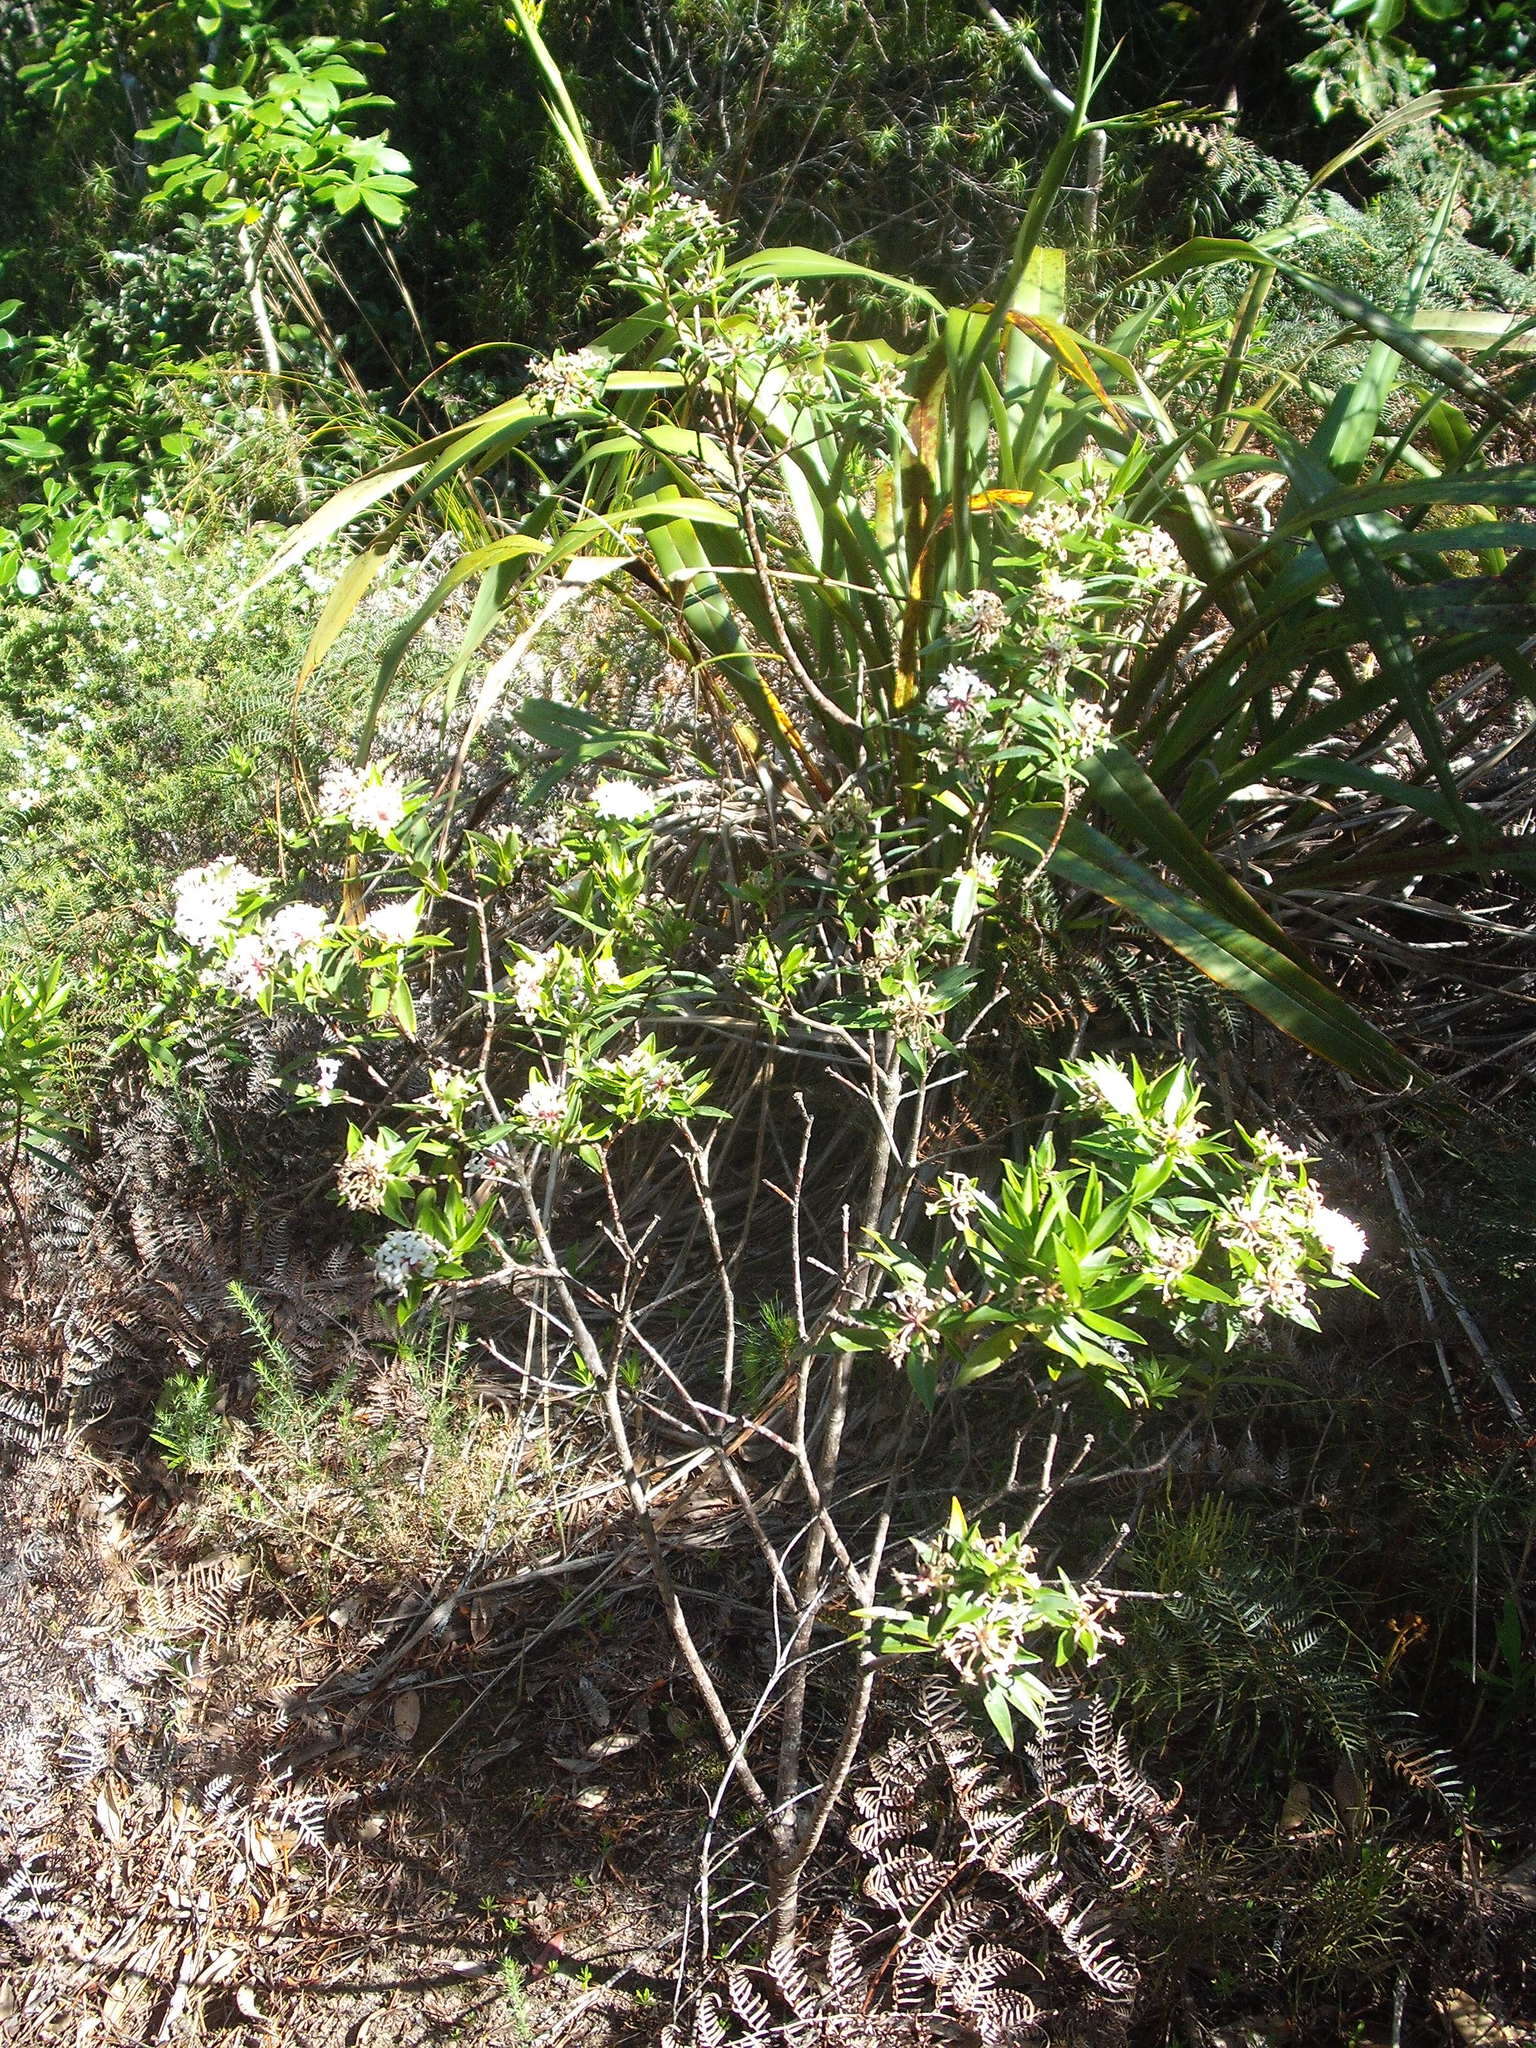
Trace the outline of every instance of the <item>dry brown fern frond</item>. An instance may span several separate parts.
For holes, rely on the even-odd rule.
[[[1018,2048],[1088,2024],[1107,2042],[1122,2028],[1138,1973],[1115,1909],[1116,1888],[1175,1843],[1174,1806],[1141,1772],[1104,1701],[1062,1699],[1021,1758],[1023,1775],[979,1736],[966,1701],[952,1684],[935,1678],[920,1690],[908,1721],[868,1763],[854,1794],[848,1842],[861,1861],[868,1918],[837,1914],[817,1950],[779,1951],[762,1972],[735,1971],[704,1988],[688,2032],[671,2031],[678,2048],[750,2048],[773,2040],[795,2045],[952,2039],[960,2029],[990,2048]]]

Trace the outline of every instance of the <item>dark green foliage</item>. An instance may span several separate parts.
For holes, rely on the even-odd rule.
[[[1374,1764],[1402,1769],[1418,1788],[1450,1806],[1459,1806],[1462,1792],[1451,1760],[1432,1749],[1383,1684],[1376,1660],[1321,1596],[1320,1576],[1298,1569],[1299,1558],[1276,1555],[1260,1524],[1215,1495],[1185,1513],[1151,1523],[1140,1540],[1137,1568],[1157,1600],[1136,1604],[1128,1639],[1127,1690],[1146,1726],[1164,1731],[1166,1739],[1197,1742],[1203,1769],[1249,1777],[1273,1788],[1303,1770],[1330,1773],[1341,1763],[1362,1774]]]
[[[33,549],[75,519],[54,555],[60,561],[93,508],[129,512],[182,431],[156,373],[220,349],[255,355],[258,337],[230,235],[198,221],[195,192],[170,211],[153,203],[151,161],[164,147],[140,139],[207,66],[225,84],[250,51],[316,34],[374,41],[367,83],[391,100],[390,141],[410,159],[419,190],[391,248],[375,225],[300,211],[262,262],[283,364],[334,400],[365,387],[393,405],[435,369],[417,408],[429,427],[519,381],[519,349],[561,340],[594,318],[586,229],[540,108],[537,81],[498,12],[457,0],[358,1],[321,11],[309,0],[258,0],[203,17],[191,0],[160,8],[137,0],[6,0],[0,12],[0,292],[24,296],[11,359],[0,358],[0,441],[10,400],[58,452],[31,448],[0,516]],[[654,144],[681,179],[738,224],[745,241],[806,242],[909,274],[951,298],[982,292],[1053,130],[1056,115],[1017,48],[963,0],[918,9],[903,1],[781,0],[762,10],[731,0],[608,0],[594,11],[550,10],[549,40],[589,115],[603,166],[636,164]],[[1254,35],[1208,7],[1155,8],[1141,0],[1113,24],[1125,40],[1104,92],[1107,111],[1173,102],[1236,108],[1239,132],[1209,137],[1216,175],[1204,177],[1183,149],[1149,179],[1147,152],[1128,139],[1111,150],[1097,232],[1102,243],[1162,235],[1185,213],[1228,228],[1295,184],[1292,156],[1313,167],[1367,117],[1424,85],[1473,83],[1517,64],[1522,25],[1504,5],[1485,23],[1411,21],[1402,60],[1306,0]],[[1515,141],[1526,117],[1519,94],[1457,107],[1448,118],[1479,147],[1463,186],[1477,229],[1471,241],[1449,238],[1430,297],[1522,304],[1509,273],[1476,243],[1522,258],[1536,221]],[[1358,212],[1330,199],[1337,232],[1316,250],[1326,270],[1390,305],[1404,256],[1423,240],[1427,188],[1449,140],[1443,125],[1428,139],[1406,134],[1373,174],[1385,184]],[[1077,10],[1067,5],[1017,19],[1057,85],[1070,73]],[[1356,85],[1327,130],[1305,128],[1305,67],[1318,49]],[[1082,214],[1078,198],[1059,206],[1052,234],[1069,240]],[[1285,357],[1291,308],[1280,299],[1271,339]],[[445,358],[491,343],[495,351],[445,369]]]
[[[490,870],[517,830],[540,829],[585,706],[586,769],[691,780],[657,829],[658,998],[644,1025],[703,1061],[733,1115],[701,1128],[716,1204],[707,1231],[676,1205],[690,1166],[674,1133],[616,1144],[609,1205],[551,1170],[544,1210],[584,1314],[606,1297],[626,1220],[665,1276],[664,1306],[618,1331],[636,1461],[716,1682],[757,1770],[811,1672],[790,1810],[809,1815],[838,1752],[860,1602],[882,1597],[807,1556],[889,1513],[886,1581],[953,1492],[1038,1545],[1041,1581],[1106,1571],[1120,1598],[1091,1681],[1009,1760],[985,1748],[956,1695],[918,1710],[888,1669],[855,1749],[882,1752],[851,1781],[851,1813],[833,1820],[802,1921],[820,1942],[811,1987],[792,1947],[739,1952],[701,2039],[761,2038],[765,2014],[863,2037],[865,2022],[947,2004],[987,2039],[1060,1999],[1061,2039],[1384,2038],[1394,1988],[1471,1983],[1486,1954],[1436,1954],[1454,1917],[1484,1910],[1452,1866],[1467,1773],[1482,1823],[1532,1708],[1529,1456],[1447,1310],[1445,1376],[1425,1343],[1388,1201],[1361,1184],[1378,1128],[1399,1155],[1382,1097],[1307,1082],[1230,991],[1094,893],[1090,833],[1119,825],[1147,876],[1193,888],[1181,820],[1243,886],[1263,887],[1286,938],[1463,1088],[1480,1087],[1489,1043],[1468,1027],[1497,998],[1497,1085],[1515,1087],[1530,995],[1529,904],[1459,836],[1463,801],[1519,855],[1524,668],[1467,682],[1500,634],[1524,646],[1522,533],[1434,556],[1435,527],[1480,517],[1470,469],[1445,500],[1304,519],[1309,463],[1404,474],[1397,440],[1428,392],[1406,369],[1371,416],[1363,454],[1332,438],[1343,387],[1369,397],[1369,342],[1293,280],[1275,280],[1223,393],[1232,328],[1255,274],[1232,261],[1180,281],[1126,347],[1145,388],[1110,363],[1146,309],[1116,284],[1180,236],[1317,227],[1290,252],[1333,293],[1392,310],[1427,246],[1422,306],[1523,314],[1536,302],[1524,262],[1535,244],[1530,93],[1446,108],[1309,194],[1311,174],[1371,120],[1429,86],[1499,78],[1526,62],[1521,6],[1411,1],[1387,33],[1309,0],[1250,9],[1126,0],[1097,112],[1154,105],[1162,126],[1113,134],[1090,248],[1072,248],[1040,417],[1072,412],[1041,471],[1123,456],[1123,523],[1155,522],[1180,488],[1174,442],[1208,482],[1211,526],[1258,564],[1245,600],[1289,575],[1251,670],[1222,670],[1235,622],[1191,605],[1158,654],[1103,648],[1104,699],[1127,778],[1137,753],[1158,791],[1074,786],[961,916],[959,840],[927,861],[893,783],[870,840],[895,865],[842,891],[839,843],[802,764],[757,745],[715,694],[699,644],[656,647],[615,601],[570,611],[543,639],[463,786]],[[444,1071],[504,1078],[462,1016],[566,926],[510,856],[486,901],[436,895],[433,938],[393,1057],[348,1052],[344,1108],[310,1081],[337,1037],[320,1009],[192,1027],[146,1090],[159,1040],[147,960],[176,873],[223,854],[277,874],[319,770],[351,750],[380,643],[445,568],[533,508],[576,442],[547,418],[414,517],[443,523],[429,566],[406,557],[359,601],[359,622],[297,691],[305,641],[338,564],[236,602],[292,524],[360,471],[521,391],[529,355],[599,330],[612,282],[541,108],[529,54],[481,0],[0,0],[0,969],[9,970],[7,1128],[67,1096],[74,1121],[13,1176],[31,1215],[40,1358],[109,1457],[148,1448],[157,1514],[181,1544],[195,1527],[199,1482],[252,1456],[291,1508],[278,1551],[267,1492],[228,1509],[252,1545],[324,1585],[305,1637],[316,1645],[354,1590],[345,1543],[321,1533],[327,1502],[366,1527],[389,1503],[377,1475],[431,1445],[401,1495],[411,1570],[378,1572],[381,1586],[462,1587],[418,1635],[389,1637],[427,1706],[474,1731],[490,1712],[474,1674],[510,1670],[538,1715],[546,1635],[566,1658],[587,1583],[565,1567],[616,1567],[601,1725],[640,1753],[614,1771],[591,1730],[523,1744],[514,1767],[561,1805],[538,1851],[600,1826],[604,1855],[631,1825],[626,1769],[676,1832],[709,1807],[718,1823],[715,1939],[762,1927],[744,1818],[713,1746],[641,1671],[633,1520],[602,1447],[598,1376],[572,1374],[545,1293],[487,1270],[452,1297],[440,1368],[380,1316],[376,1272],[334,1199],[342,1128],[377,1131],[381,1088],[421,1108]],[[1267,1349],[1247,1331],[1218,1384],[1159,1389],[1164,1426],[1110,1414],[1069,1382],[1001,1378],[961,1412],[900,1419],[893,1358],[862,1360],[822,1501],[786,1452],[831,1411],[820,1319],[873,1216],[894,1242],[933,1240],[935,1188],[955,1163],[993,1178],[1042,1120],[1076,1146],[1040,1070],[1074,1051],[1199,1065],[1221,1121],[1311,1142],[1330,1197],[1370,1225],[1369,1281],[1328,1335],[1288,1328]],[[655,150],[744,247],[784,241],[854,257],[933,287],[948,304],[984,295],[1057,129],[1049,96],[975,0],[550,0],[543,22],[607,180]],[[157,210],[143,132],[247,38],[363,37],[419,190],[395,232],[359,218],[286,217],[262,244],[281,377],[269,381],[238,229],[190,175]],[[892,1150],[908,1178],[868,1209],[863,1148],[888,1118],[855,1100],[880,1007],[809,1035],[819,978],[845,972],[890,901],[947,889],[979,993],[952,1006],[961,1052],[925,1096],[891,1065]],[[1425,1239],[1489,1330],[1492,1355],[1524,1395],[1536,1130],[1521,1095],[1400,1163]],[[465,629],[472,581],[430,623],[380,747],[421,788],[440,785],[445,746],[412,709]],[[1410,454],[1451,467],[1489,429],[1494,518],[1531,512],[1513,353],[1453,458],[1422,433]],[[731,1467],[801,1591],[759,1667],[761,1613],[777,1602],[737,1520],[741,1497],[705,1492],[715,1424],[756,1441]],[[855,681],[844,798],[870,794],[879,723],[868,706],[897,668],[883,645],[842,674],[810,649],[822,692]],[[758,923],[813,959],[797,1017],[747,994],[737,942]],[[919,357],[925,314],[845,279],[826,317]],[[1392,532],[1405,549],[1316,593],[1313,531]],[[1426,666],[1399,700],[1372,696],[1384,584]],[[892,587],[904,597],[976,512],[977,462]],[[1069,85],[1078,10],[1028,15],[1029,49]],[[782,498],[766,507],[786,610],[808,590]],[[1086,155],[1042,226],[1042,248],[1083,238]],[[44,1397],[0,1385],[0,1434],[31,1453]],[[842,415],[832,435],[860,513],[880,469]],[[527,1503],[529,1441],[558,1507],[558,1576]],[[1412,751],[1400,705],[1445,719],[1440,778]],[[1429,914],[1487,913],[1475,942],[1415,946]],[[502,636],[473,650],[456,716],[527,614],[509,607]],[[37,968],[60,961],[79,984],[56,1035]],[[1332,720],[1303,771],[1254,751]],[[1212,670],[1229,695],[1187,744],[1178,724]],[[345,912],[356,854],[336,855],[309,889]],[[465,809],[419,824],[459,874]],[[1443,235],[1434,226],[1463,142],[1474,154]],[[1385,763],[1398,780],[1340,787],[1334,768]],[[1339,616],[1317,664],[1296,622]],[[1294,472],[1283,490],[1267,466],[1278,447]]]
[[[1002,923],[1001,945],[1010,1016],[1020,1031],[1046,1051],[1067,1040],[1083,1015],[1096,1018],[1095,1044],[1144,1038],[1208,1052],[1231,1041],[1242,1013],[1239,1004],[1176,955],[1151,947],[1141,936],[1085,905],[1070,915],[1059,890],[1036,882],[1009,905]]]

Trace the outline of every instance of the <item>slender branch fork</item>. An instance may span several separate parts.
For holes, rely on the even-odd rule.
[[[887,1546],[911,1412],[908,1406],[874,1508],[855,1543],[840,1526],[833,1505],[848,1496],[840,1480],[853,1387],[852,1357],[829,1342],[836,1325],[871,1299],[881,1270],[868,1253],[909,1202],[928,1111],[928,1090],[906,1085],[897,1037],[886,1031],[861,1045],[866,1078],[850,1086],[863,1105],[864,1179],[855,1214],[843,1228],[843,1260],[821,1305],[807,1301],[807,1203],[815,1119],[801,1095],[794,1096],[801,1129],[788,1190],[797,1342],[780,1389],[757,1414],[732,1412],[741,1371],[734,1252],[718,1213],[712,1148],[684,1127],[673,1146],[717,1310],[719,1404],[702,1396],[650,1331],[657,1292],[646,1271],[657,1243],[658,1216],[636,1227],[606,1172],[604,1237],[616,1256],[617,1280],[602,1299],[564,1265],[551,1235],[552,1196],[525,1156],[514,1159],[509,1175],[539,1262],[525,1271],[535,1318],[553,1331],[558,1352],[574,1356],[596,1390],[635,1535],[677,1653],[706,1711],[725,1758],[701,1855],[696,1930],[707,1948],[715,1918],[710,1886],[735,1845],[718,1843],[718,1824],[731,1784],[739,1786],[769,1838],[769,1911],[776,1944],[794,1939],[803,1874],[821,1842],[858,1759],[880,1663],[865,1620],[834,1641],[816,1641],[831,1608],[871,1606]],[[773,1660],[754,1705],[742,1716],[725,1701],[694,1631],[672,1564],[676,1540],[667,1531],[688,1500],[692,1482],[714,1473],[763,1563],[772,1599]],[[634,1445],[635,1416],[656,1404],[634,1390],[624,1362],[639,1356],[679,1407],[698,1454],[662,1488],[648,1486]],[[851,1658],[854,1669],[828,1760],[808,1778],[808,1687],[826,1660]],[[738,1458],[752,1442],[770,1444],[785,1459],[781,1477],[756,1490]],[[796,1492],[803,1501],[798,1525],[785,1534],[784,1509]],[[771,1774],[755,1760],[768,1740]],[[788,1404],[788,1419],[771,1426],[770,1414]]]

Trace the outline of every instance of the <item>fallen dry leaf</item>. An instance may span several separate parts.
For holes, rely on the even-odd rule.
[[[589,1676],[583,1675],[577,1680],[577,1690],[584,1709],[594,1726],[600,1730],[607,1730],[611,1721],[611,1711],[605,1696]]]
[[[622,1731],[613,1731],[599,1737],[586,1747],[583,1755],[590,1759],[602,1759],[622,1754],[638,1746],[643,1738],[638,1734]]]
[[[109,1780],[100,1788],[95,1805],[95,1813],[98,1825],[106,1839],[115,1846],[121,1847],[125,1838],[122,1818],[123,1806],[120,1792],[113,1781]]]
[[[1296,1781],[1291,1786],[1286,1796],[1279,1822],[1279,1832],[1283,1835],[1297,1832],[1305,1828],[1310,1821],[1312,1812],[1311,1788],[1304,1782]]]
[[[1434,2000],[1441,2013],[1449,2022],[1459,2040],[1469,2048],[1524,2048],[1530,2037],[1524,2030],[1502,2024],[1467,1992],[1454,1989],[1439,1994]]]

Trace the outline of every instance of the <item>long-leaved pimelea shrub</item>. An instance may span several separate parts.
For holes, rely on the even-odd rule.
[[[999,906],[1048,876],[1116,904],[1301,1041],[1374,1082],[1402,1080],[1406,1062],[1301,959],[1296,940],[1247,887],[1256,859],[1237,824],[1255,772],[1275,777],[1308,883],[1360,861],[1360,841],[1330,847],[1317,792],[1354,776],[1374,812],[1371,859],[1424,861],[1423,818],[1452,863],[1487,864],[1489,840],[1441,757],[1470,660],[1518,661],[1504,597],[1465,572],[1468,550],[1509,548],[1517,519],[1421,535],[1415,505],[1524,505],[1529,473],[1480,469],[1471,425],[1449,475],[1424,476],[1419,436],[1451,431],[1446,398],[1385,426],[1396,364],[1496,419],[1509,401],[1401,317],[1345,308],[1375,339],[1365,374],[1304,440],[1272,416],[1182,421],[1134,364],[1135,331],[1102,342],[1066,324],[1064,263],[1042,245],[1047,216],[1090,121],[1098,29],[1091,9],[1076,104],[989,304],[958,308],[806,250],[732,256],[724,228],[659,171],[609,191],[529,16],[518,13],[628,312],[587,347],[554,357],[495,411],[357,482],[293,536],[280,568],[398,489],[406,503],[340,578],[309,651],[314,669],[433,492],[494,477],[508,506],[393,636],[354,767],[325,776],[275,884],[218,862],[184,877],[165,963],[168,1008],[195,997],[306,1010],[321,1052],[295,1087],[320,1109],[348,1108],[336,1192],[379,1223],[375,1270],[401,1316],[503,1289],[530,1324],[524,1354],[597,1397],[664,1612],[740,1787],[769,1832],[777,1934],[792,1930],[798,1883],[853,1766],[884,1645],[927,1643],[984,1692],[999,1728],[1041,1709],[1036,1642],[1092,1655],[1106,1608],[1095,1585],[1047,1587],[1018,1548],[975,1549],[902,1609],[878,1595],[911,1472],[913,1419],[987,1373],[1031,1402],[1162,1404],[1282,1323],[1311,1327],[1317,1286],[1347,1278],[1364,1246],[1279,1140],[1205,1133],[1191,1076],[1082,1061],[1057,1079],[1061,1132],[1001,1164],[1017,1131],[992,1134],[974,1187],[948,1169],[940,1120],[990,1026]],[[699,1654],[633,1444],[649,1400],[682,1412],[742,1510],[778,1607],[773,1742],[756,1743]],[[518,715],[548,766],[518,821],[457,797],[477,739],[569,611],[598,588],[650,634],[675,738],[614,726],[589,705],[523,697]],[[462,586],[476,595],[443,691],[458,739],[435,798],[372,758],[378,715],[414,639]],[[806,1700],[813,1631],[835,1588],[859,1620],[843,1721],[810,1792]],[[793,1542],[763,1526],[730,1447],[772,1428],[806,1524]],[[802,286],[846,278],[891,294],[891,339],[842,339]],[[780,1378],[746,1413],[743,1333],[754,1297],[793,1304]],[[905,1419],[872,1494],[844,1497],[851,1418],[888,1406]],[[1301,232],[1182,257],[1289,267]],[[1396,778],[1370,764],[1386,733],[1408,735]]]
[[[423,1309],[453,1315],[530,1303],[544,1365],[601,1397],[666,1594],[666,1566],[630,1452],[629,1398],[669,1385],[702,1427],[734,1434],[816,1371],[846,1416],[858,1360],[931,1410],[982,1378],[1005,1373],[1023,1394],[1152,1409],[1213,1381],[1276,1320],[1314,1329],[1318,1289],[1349,1284],[1366,1247],[1358,1227],[1324,1203],[1302,1155],[1268,1132],[1213,1136],[1187,1066],[1150,1076],[1100,1055],[1069,1062],[1054,1079],[1071,1124],[992,1177],[918,1171],[929,1097],[963,1073],[964,1046],[946,1034],[946,990],[922,978],[923,948],[954,940],[955,890],[931,904],[929,930],[894,924],[870,959],[852,951],[839,968],[752,928],[709,977],[677,961],[681,925],[660,886],[666,813],[682,791],[602,776],[538,846],[508,831],[471,835],[445,854],[439,805],[389,767],[335,767],[319,782],[309,823],[286,828],[281,882],[224,858],[182,874],[159,947],[160,1007],[140,1033],[163,1050],[176,1018],[247,1007],[310,1024],[319,1053],[286,1075],[296,1105],[331,1115],[338,1133],[334,1196],[372,1225],[376,1286],[402,1328]],[[706,1000],[712,1029],[771,1048],[784,1036],[863,1056],[880,1133],[860,1238],[846,1242],[841,1273],[806,1255],[814,1222],[797,1181],[787,1285],[796,1306],[773,1384],[739,1369],[736,1284],[747,1238],[723,1220],[712,1134],[738,1105],[678,1042],[699,1029]],[[889,1501],[861,1570],[835,1536],[836,1564],[814,1558],[799,1617],[807,1626],[836,1569],[857,1599],[866,1676],[882,1655],[928,1649],[947,1658],[1009,1741],[1018,1713],[1038,1722],[1052,1695],[1043,1650],[1060,1666],[1113,1640],[1105,1589],[1039,1575],[1023,1535],[987,1538],[955,1507],[945,1537],[919,1542],[920,1573],[899,1578],[905,1604],[874,1600],[892,1517]],[[679,1334],[643,1246],[661,1221],[656,1167],[636,1169],[635,1139],[682,1168],[683,1196],[706,1240],[707,1313],[693,1340]],[[802,1401],[795,1450],[829,1524],[843,1509],[822,1420]],[[574,1202],[596,1201],[615,1266],[605,1287],[563,1237]],[[758,1789],[791,1878],[808,1838]],[[522,884],[522,940],[507,936],[508,896]],[[709,1691],[722,1741],[738,1742],[723,1704]],[[765,1535],[770,1566],[786,1588],[785,1564]],[[813,1130],[803,1105],[802,1178]]]

